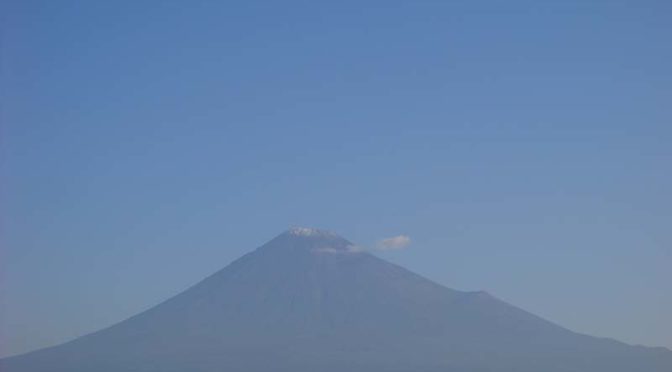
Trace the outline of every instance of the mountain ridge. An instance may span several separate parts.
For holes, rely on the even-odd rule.
[[[498,299],[483,291],[468,292],[453,290],[354,247],[352,243],[336,234],[316,229],[292,228],[179,294],[141,313],[114,325],[64,344],[0,361],[3,372],[83,372],[92,368],[99,372],[126,371],[215,371],[226,369],[265,372],[279,370],[312,371],[491,371],[612,372],[617,371],[668,372],[672,366],[672,352],[583,335],[569,330]]]

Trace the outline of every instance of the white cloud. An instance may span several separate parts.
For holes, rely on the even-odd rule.
[[[411,241],[410,237],[406,235],[400,235],[384,239],[378,241],[376,245],[376,249],[381,250],[398,250],[406,248],[410,245]]]

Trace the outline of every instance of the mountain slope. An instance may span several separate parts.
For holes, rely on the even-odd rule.
[[[334,234],[318,230],[299,228],[284,233],[184,292],[149,310],[111,327],[59,346],[3,360],[0,364],[2,372],[96,372],[157,371],[165,372],[256,371],[334,371],[396,371],[627,372],[672,372],[672,352],[666,349],[636,347],[574,333],[503,302],[483,292],[462,292],[449,289],[357,249],[346,240]]]

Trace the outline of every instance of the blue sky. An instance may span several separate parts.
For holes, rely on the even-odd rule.
[[[114,1],[7,1],[2,4],[2,234],[0,298],[0,355],[10,355],[58,343],[117,322],[172,296],[295,224],[331,229],[362,246],[403,233],[413,241],[407,248],[378,254],[452,288],[488,291],[505,300],[576,331],[642,344],[672,347],[672,145],[671,3],[664,1]]]

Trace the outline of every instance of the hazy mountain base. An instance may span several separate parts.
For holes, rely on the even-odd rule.
[[[574,333],[505,303],[483,292],[461,292],[446,288],[354,248],[348,241],[330,233],[302,229],[287,232],[179,295],[143,313],[111,327],[63,345],[0,361],[1,372],[129,372],[300,371],[312,372],[371,371],[576,372],[672,372],[672,352],[666,349],[637,347]]]

